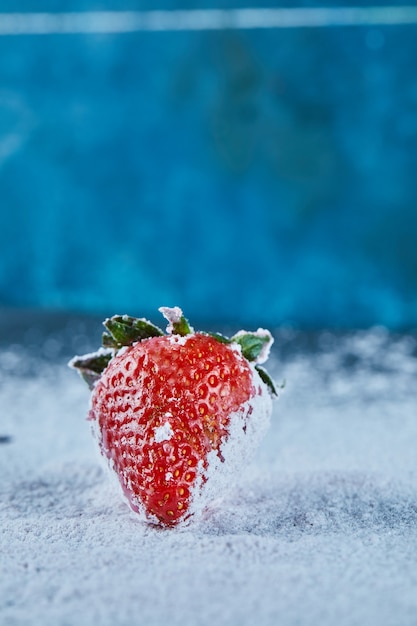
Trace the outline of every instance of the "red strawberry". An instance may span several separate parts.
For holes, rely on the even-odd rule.
[[[166,334],[146,320],[117,315],[104,322],[103,348],[94,354],[74,358],[69,364],[79,370],[92,389],[90,416],[102,452],[116,474],[132,509],[144,515],[148,520],[171,526],[188,519],[211,499],[218,497],[221,484],[244,464],[266,430],[271,410],[271,395],[277,395],[272,382],[265,370],[254,364],[266,360],[272,340],[270,333],[260,328],[256,333],[239,332],[231,340],[222,336],[193,331],[179,308],[160,308],[169,323]]]

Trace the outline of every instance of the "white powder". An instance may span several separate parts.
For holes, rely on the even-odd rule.
[[[192,493],[190,512],[197,516],[203,514],[206,507],[226,496],[232,487],[236,479],[244,469],[250,465],[269,427],[272,410],[272,400],[267,388],[259,376],[255,368],[251,364],[254,385],[259,392],[242,406],[240,411],[230,415],[229,435],[220,445],[220,455],[215,451],[210,452],[207,459],[208,463],[206,470],[201,463],[199,474]]]
[[[165,530],[145,523],[124,504],[98,466],[86,416],[90,391],[67,366],[37,367],[36,376],[22,375],[29,360],[10,347],[0,353],[0,436],[10,435],[11,443],[0,444],[0,623],[9,626],[43,625],[122,626],[139,623],[149,626],[195,624],[201,625],[330,626],[412,626],[416,623],[417,553],[417,484],[416,451],[417,431],[415,385],[417,378],[416,340],[412,336],[397,338],[379,330],[340,336],[320,335],[320,349],[313,353],[292,349],[284,362],[278,362],[273,352],[268,367],[276,380],[287,379],[286,391],[274,406],[271,425],[252,463],[231,481],[229,493],[218,506],[206,508],[202,516],[185,528]]]
[[[167,441],[171,439],[174,433],[170,423],[167,421],[160,426],[154,429],[154,439],[157,444],[163,441]]]
[[[170,344],[181,346],[185,345],[190,338],[194,336],[193,334],[185,335],[184,336],[172,334],[171,335],[167,335],[167,340],[168,340]]]

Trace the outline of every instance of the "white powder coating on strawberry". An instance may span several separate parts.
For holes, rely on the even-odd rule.
[[[158,427],[154,429],[154,439],[156,443],[161,443],[161,442],[170,440],[174,434],[174,432],[168,420],[165,423]]]
[[[169,343],[173,345],[184,346],[190,338],[196,336],[193,334],[191,334],[183,336],[174,334],[171,334],[167,336],[167,341],[168,339]]]
[[[198,476],[192,492],[190,503],[189,512],[195,517],[201,516],[206,508],[222,499],[230,490],[235,483],[235,479],[253,459],[257,450],[269,427],[272,410],[272,399],[267,387],[260,377],[254,366],[250,364],[256,393],[235,412],[230,415],[229,431],[228,436],[224,438],[220,447],[220,455],[215,449],[207,455],[207,468],[200,462]],[[186,525],[190,521],[186,519],[179,525]]]

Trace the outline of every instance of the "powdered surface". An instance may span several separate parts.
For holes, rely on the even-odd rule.
[[[101,470],[85,416],[90,393],[81,380],[60,361],[59,366],[26,355],[22,350],[5,345],[0,351],[0,622],[1,626],[46,625],[189,625],[354,626],[414,626],[417,622],[417,408],[416,395],[417,365],[415,337],[393,337],[381,330],[339,337],[325,333],[312,337],[288,333],[277,336],[269,363],[275,378],[287,380],[286,390],[275,405],[271,428],[248,472],[237,477],[229,498],[208,512],[203,520],[182,530],[161,530],[138,522]]]

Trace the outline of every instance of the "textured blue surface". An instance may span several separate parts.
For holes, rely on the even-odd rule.
[[[190,318],[270,325],[289,323],[303,327],[388,325],[393,328],[417,326],[417,74],[417,27],[378,27],[194,33],[164,33],[0,38],[0,304],[105,313],[122,312],[152,316],[159,305],[181,305]],[[60,3],[60,9],[139,8],[138,2],[115,5]],[[2,3],[2,10],[17,10],[16,3]],[[36,9],[57,9],[51,1]],[[231,3],[227,6],[247,6],[251,3]]]

